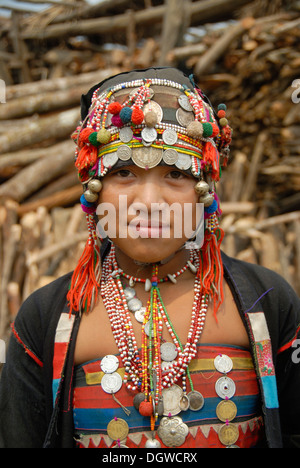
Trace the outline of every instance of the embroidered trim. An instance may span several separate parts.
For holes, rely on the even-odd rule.
[[[17,332],[15,328],[14,323],[13,324],[12,322],[11,327],[13,334],[17,340],[22,346],[27,354],[42,368],[43,366],[43,362],[37,357],[33,351],[31,351],[21,339]]]
[[[293,338],[284,345],[278,349],[277,354],[279,354],[292,346],[294,341],[297,339],[297,336],[300,331],[300,324],[297,329]]]

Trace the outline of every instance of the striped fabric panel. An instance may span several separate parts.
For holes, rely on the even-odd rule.
[[[220,423],[216,415],[216,408],[221,399],[215,392],[215,383],[222,375],[214,367],[213,360],[219,354],[228,354],[233,361],[233,369],[228,375],[236,384],[236,392],[232,400],[236,404],[238,411],[235,421],[241,421],[255,417],[258,413],[259,391],[256,375],[249,351],[237,347],[209,346],[199,345],[197,357],[190,366],[194,388],[202,393],[205,399],[204,407],[198,411],[188,411],[180,413],[180,417],[190,426]],[[100,361],[93,361],[77,368],[75,373],[74,406],[74,418],[75,430],[79,432],[90,432],[106,433],[107,424],[115,417],[126,419],[131,432],[144,431],[149,430],[149,418],[141,416],[133,406],[133,398],[136,392],[128,391],[124,384],[115,396],[127,408],[131,410],[129,418],[111,395],[104,392],[101,387],[101,379],[103,375],[100,368]],[[118,372],[123,376],[124,369],[119,367]],[[187,391],[190,391],[189,383],[187,383]]]

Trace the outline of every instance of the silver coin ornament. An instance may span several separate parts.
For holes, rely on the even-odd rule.
[[[143,323],[144,321],[144,319],[146,311],[146,307],[142,306],[144,307],[142,307],[134,313],[135,317],[135,318],[139,323]]]
[[[157,138],[157,132],[155,128],[144,127],[141,133],[142,138],[146,141],[145,142],[151,143],[155,141]]]
[[[156,439],[155,438],[151,439],[148,439],[145,444],[145,448],[149,448],[151,449],[160,448],[161,446],[160,442]]]
[[[188,111],[193,111],[193,108],[191,104],[190,103],[188,96],[184,94],[183,94],[179,96],[178,100],[179,104],[183,110]]]
[[[193,411],[197,411],[201,410],[204,405],[204,398],[202,394],[199,392],[194,390],[188,393],[189,405],[189,409],[191,409]]]
[[[128,301],[128,308],[131,312],[135,312],[142,308],[142,302],[136,296]]]
[[[220,398],[224,399],[227,398],[229,399],[233,397],[235,393],[236,389],[236,387],[234,381],[230,378],[226,376],[223,376],[217,380],[215,384],[215,388],[216,392]]]
[[[116,355],[107,355],[103,357],[100,364],[101,370],[105,373],[112,373],[116,371],[118,369],[119,365],[119,361]]]
[[[178,447],[184,443],[189,431],[188,426],[184,423],[180,417],[176,416],[177,417],[165,417],[161,419],[160,424],[158,430],[158,434],[164,444],[168,447]]]
[[[175,384],[170,387],[163,389],[162,393],[164,408],[164,416],[174,416],[181,412],[180,403],[181,399],[183,395],[183,391],[182,388]]]
[[[189,112],[182,109],[182,108],[178,108],[176,112],[176,118],[179,124],[183,127],[187,127],[189,123],[193,122],[195,118],[193,112]]]
[[[132,140],[133,136],[133,132],[131,128],[129,127],[122,127],[119,131],[119,136],[120,140],[124,143],[128,143]]]
[[[233,363],[230,357],[224,354],[223,354],[216,356],[214,360],[214,365],[217,371],[218,371],[221,373],[227,374],[228,373],[232,370],[233,364]]]
[[[102,160],[104,167],[109,168],[115,165],[118,160],[118,157],[116,152],[113,153],[108,153],[103,155]]]
[[[119,159],[123,161],[128,161],[131,157],[132,151],[130,147],[126,145],[123,145],[119,146],[116,152]]]
[[[189,155],[185,154],[178,154],[178,158],[176,164],[175,162],[176,167],[177,167],[182,170],[186,170],[190,168],[192,163],[191,158]]]
[[[163,342],[160,347],[161,355],[161,360],[169,362],[175,360],[175,357],[176,359],[178,353],[176,347],[174,343],[168,342]]]
[[[163,155],[163,160],[166,164],[173,165],[178,161],[178,152],[174,149],[169,148],[169,149],[164,150]]]
[[[173,145],[176,143],[178,138],[177,133],[175,130],[171,129],[165,129],[162,135],[162,138],[165,144],[168,145]]]
[[[124,290],[125,299],[128,301],[133,298],[135,297],[136,293],[134,289],[130,287],[126,287]]]
[[[119,373],[115,372],[114,373],[106,374],[102,377],[101,382],[101,386],[102,388],[106,393],[113,394],[117,393],[121,388],[122,386],[122,379]]]

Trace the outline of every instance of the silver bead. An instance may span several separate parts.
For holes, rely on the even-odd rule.
[[[194,188],[196,193],[201,196],[206,194],[209,190],[209,186],[204,180],[200,180],[195,186]]]
[[[89,189],[94,192],[100,192],[101,188],[102,190],[102,185],[101,181],[97,179],[92,179],[88,184],[88,189]]]
[[[160,448],[161,446],[160,442],[157,440],[153,438],[154,439],[148,439],[145,444],[145,448]]]
[[[212,194],[208,193],[205,194],[205,195],[199,198],[199,202],[204,204],[205,208],[206,207],[210,206],[213,202],[214,200],[214,196]]]
[[[87,201],[91,203],[96,202],[98,199],[98,194],[88,189],[84,192],[84,196],[86,200]]]

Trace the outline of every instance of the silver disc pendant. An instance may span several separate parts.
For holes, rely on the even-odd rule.
[[[175,384],[171,386],[171,387],[163,389],[162,393],[164,408],[164,416],[174,416],[181,412],[180,403],[181,399],[183,395],[183,391],[182,388]]]
[[[161,439],[164,444],[168,447],[177,447],[183,444],[189,432],[188,427],[182,420],[179,416],[175,417],[169,418],[164,417],[161,421],[158,430],[158,435]]]
[[[234,381],[230,378],[226,376],[225,376],[218,379],[215,384],[215,388],[216,392],[220,398],[225,399],[226,397],[229,399],[233,397],[235,393],[236,387]]]
[[[231,371],[233,366],[233,362],[232,362],[231,358],[224,354],[223,354],[216,356],[216,358],[214,360],[214,365],[217,371],[218,371],[225,374]]]
[[[134,298],[136,294],[135,290],[134,289],[130,287],[126,287],[124,290],[124,294],[127,301],[128,301]]]
[[[142,303],[136,296],[128,301],[128,308],[131,312],[135,312],[140,309],[141,309],[142,305]]]
[[[146,322],[146,323],[144,327],[144,331],[149,338],[150,336],[150,321]],[[152,337],[154,336],[154,332],[152,328],[151,338]]]
[[[199,392],[194,390],[188,393],[189,405],[189,409],[191,409],[193,411],[199,411],[204,405],[204,399],[203,395]]]
[[[107,393],[112,394],[114,394],[118,392],[122,386],[122,379],[119,373],[115,372],[114,373],[108,374],[104,374],[104,375],[101,380],[101,386],[103,390]]]
[[[161,355],[161,359],[168,362],[172,361],[176,358],[178,353],[176,347],[174,343],[168,342],[164,342],[166,343],[162,343],[160,347]]]
[[[145,448],[160,448],[161,446],[160,442],[156,439],[148,439],[145,444]]]
[[[139,323],[143,323],[146,310],[146,307],[142,307],[134,313],[135,317],[135,318]]]
[[[105,373],[112,373],[116,371],[118,369],[119,365],[119,361],[117,357],[113,355],[107,355],[103,357],[100,364],[101,370]]]

